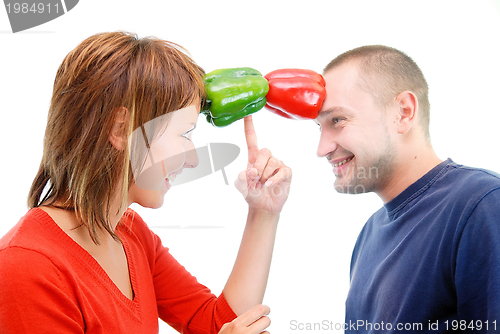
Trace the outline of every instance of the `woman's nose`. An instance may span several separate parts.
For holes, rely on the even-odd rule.
[[[193,143],[189,141],[189,144],[187,148],[186,147],[185,166],[188,168],[195,168],[198,164],[199,162],[197,153]]]

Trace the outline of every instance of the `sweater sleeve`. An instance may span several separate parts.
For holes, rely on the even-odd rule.
[[[223,294],[217,298],[208,288],[198,282],[196,278],[189,273],[184,267],[177,262],[166,247],[162,246],[161,242],[158,236],[154,235],[156,250],[156,258],[153,276],[157,299],[159,317],[181,333],[188,333],[192,334],[197,333],[218,333],[222,325],[233,320],[236,316],[228,304]]]
[[[209,333],[217,334],[222,326],[237,317],[227,302],[223,294],[217,297],[205,286],[199,283],[196,278],[192,275],[172,256],[167,247],[163,246],[160,237],[150,230],[140,216],[132,210],[128,210],[127,216],[133,220],[130,225],[136,235],[140,239],[148,258],[153,280],[159,317],[179,332],[188,334]]]
[[[465,320],[468,326],[472,320],[475,327],[475,333],[486,333],[485,324],[489,324],[489,333],[497,332],[500,328],[500,205],[500,189],[496,189],[483,197],[470,216],[460,238],[457,250],[455,278],[455,284],[457,296],[458,314],[460,320]],[[478,324],[482,324],[482,330],[478,329]]]
[[[82,317],[74,298],[70,298],[72,293],[66,283],[61,280],[59,270],[47,257],[37,252],[17,247],[8,247],[0,251],[0,328],[2,334],[47,333],[73,334],[84,333],[84,325]]]

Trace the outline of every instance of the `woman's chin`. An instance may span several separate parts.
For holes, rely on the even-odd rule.
[[[138,203],[140,205],[145,208],[153,209],[157,209],[162,207],[164,202],[163,197],[160,199],[153,200],[151,199],[146,201],[142,201]]]
[[[168,190],[166,191],[159,191],[157,195],[155,198],[151,198],[148,202],[150,202],[148,207],[152,209],[157,209],[163,206],[164,202],[164,197],[166,194]]]
[[[164,190],[144,190],[140,191],[138,195],[134,197],[134,202],[145,208],[157,209],[163,206],[164,202],[164,197],[168,190],[162,189]]]

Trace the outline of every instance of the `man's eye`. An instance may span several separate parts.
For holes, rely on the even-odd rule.
[[[332,121],[335,126],[339,124],[338,123],[342,121],[344,119],[338,118],[333,118]]]

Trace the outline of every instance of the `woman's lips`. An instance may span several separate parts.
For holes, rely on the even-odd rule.
[[[177,176],[177,173],[172,173],[168,175],[166,179],[167,179],[172,182],[174,182]]]
[[[171,183],[174,182],[178,174],[182,173],[179,171],[180,172],[171,173],[165,178],[165,182],[167,187],[167,190],[171,188]]]

